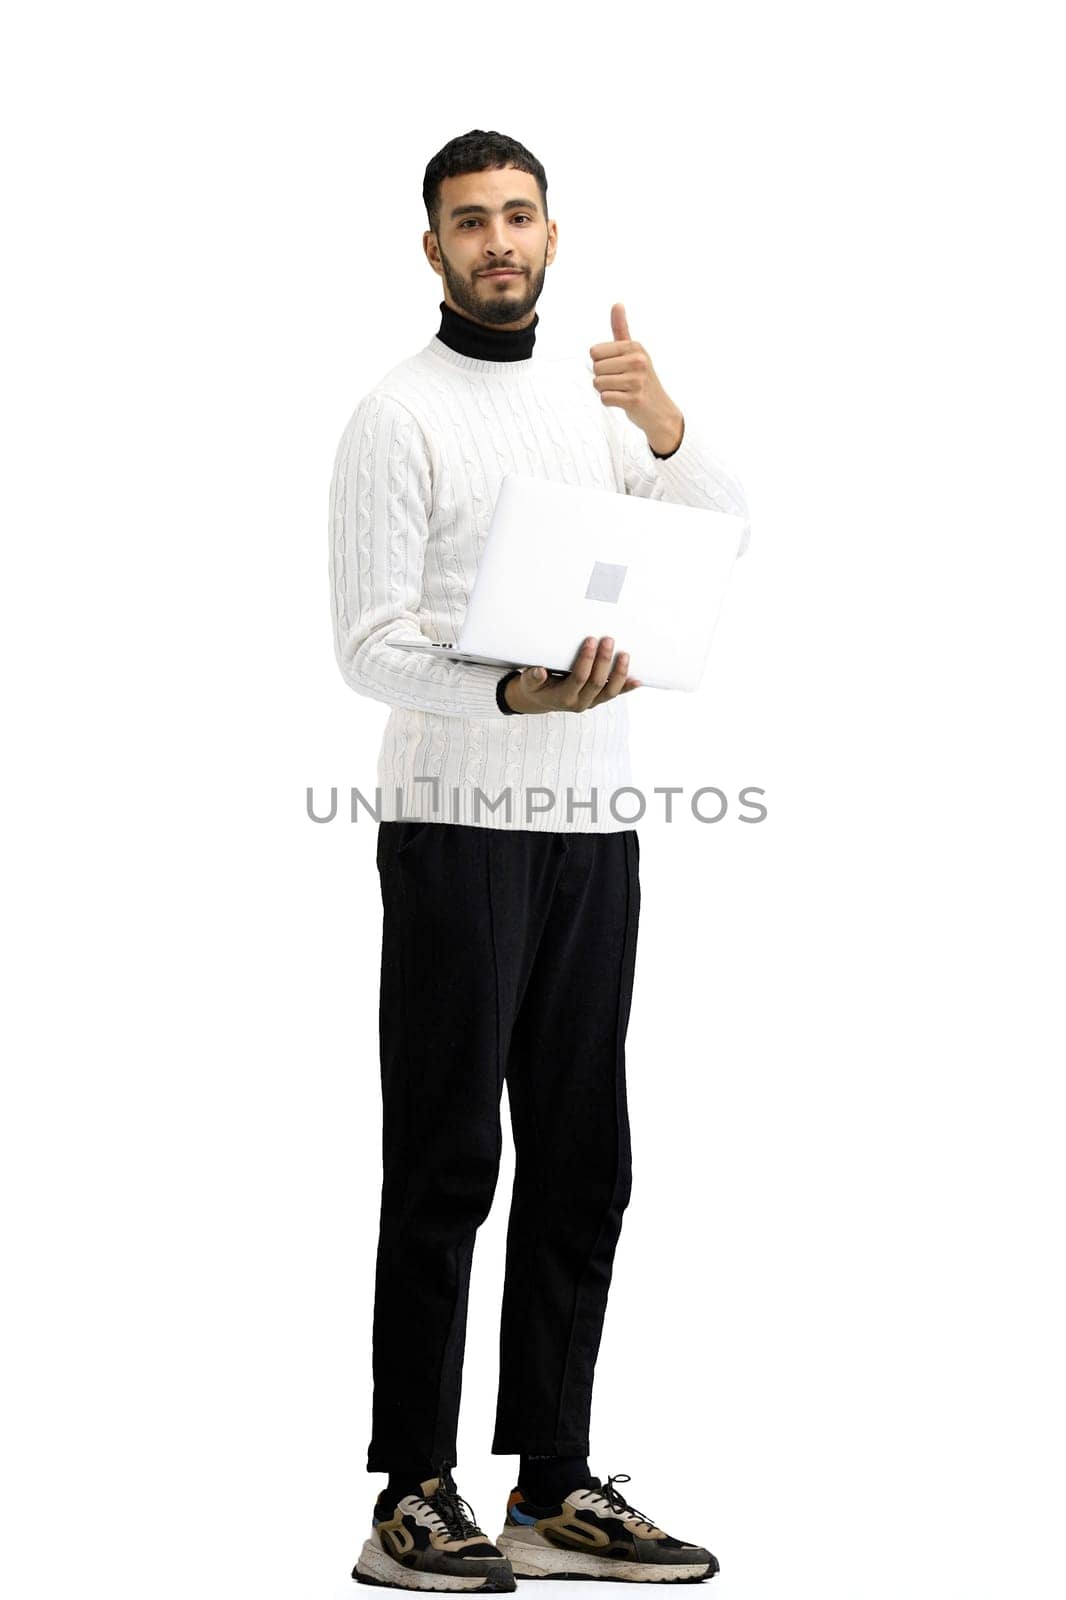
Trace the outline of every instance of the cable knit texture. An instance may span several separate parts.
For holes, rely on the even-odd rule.
[[[501,479],[509,472],[745,515],[741,554],[750,540],[743,489],[711,453],[686,405],[682,444],[672,456],[659,460],[620,408],[604,406],[591,382],[591,366],[578,358],[489,361],[464,356],[434,337],[424,349],[396,366],[361,400],[344,431],[335,458],[330,498],[330,573],[336,658],[350,687],[390,706],[377,768],[381,819],[438,821],[540,831],[613,832],[633,826],[636,796],[612,795],[632,783],[628,745],[629,694],[582,713],[506,716],[497,704],[496,687],[504,669],[395,650],[390,636],[457,641]]]

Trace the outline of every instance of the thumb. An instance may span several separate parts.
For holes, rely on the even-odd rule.
[[[611,324],[614,341],[628,341],[631,337],[628,326],[623,303],[617,303],[611,307]]]
[[[541,688],[547,677],[546,669],[542,667],[530,667],[523,670],[522,677],[527,688],[534,689]]]

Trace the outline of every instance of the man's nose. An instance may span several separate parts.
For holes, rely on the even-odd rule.
[[[502,225],[491,225],[485,243],[486,255],[495,260],[511,256],[514,248],[509,244]]]

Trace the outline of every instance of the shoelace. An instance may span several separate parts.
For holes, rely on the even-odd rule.
[[[436,1511],[450,1534],[460,1539],[484,1534],[474,1519],[471,1506],[459,1495],[449,1467],[445,1466],[441,1471],[438,1487],[426,1502]]]
[[[652,1519],[629,1503],[621,1493],[614,1487],[616,1483],[623,1481],[631,1481],[630,1475],[623,1473],[609,1476],[599,1492],[616,1513],[630,1513],[648,1526],[657,1526]]]

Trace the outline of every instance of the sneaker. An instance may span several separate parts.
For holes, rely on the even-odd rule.
[[[380,1500],[374,1506],[372,1532],[366,1541],[351,1575],[356,1581],[383,1586],[440,1591],[513,1592],[516,1586],[509,1562],[476,1524],[471,1508],[459,1495],[447,1465],[441,1475],[422,1481],[418,1491],[403,1496],[392,1506]]]
[[[625,1500],[614,1484],[629,1480],[628,1474],[616,1474],[602,1484],[598,1478],[568,1494],[560,1504],[545,1506],[530,1505],[518,1486],[509,1495],[505,1526],[496,1543],[509,1559],[516,1578],[601,1579],[646,1582],[693,1582],[712,1577],[719,1569],[718,1559],[705,1548],[670,1536]]]

